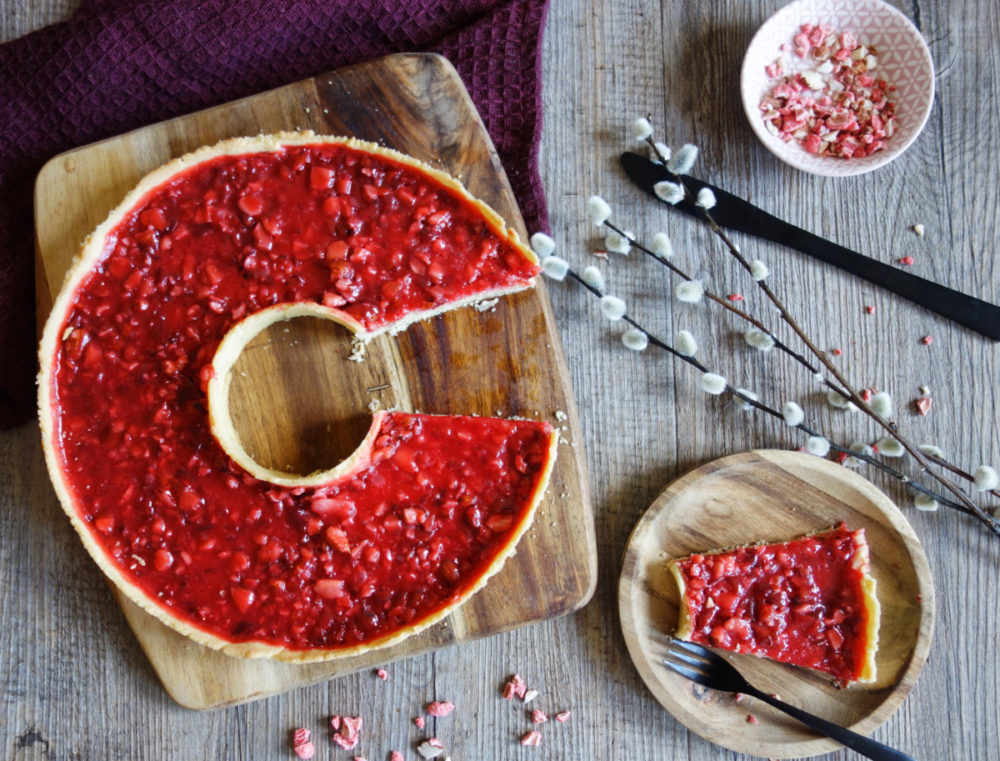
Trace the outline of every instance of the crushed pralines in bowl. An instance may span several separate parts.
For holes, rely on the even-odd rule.
[[[784,162],[803,171],[825,176],[848,176],[874,170],[901,154],[918,137],[930,113],[934,92],[934,66],[926,43],[910,19],[896,8],[882,0],[793,0],[770,17],[758,30],[747,49],[742,66],[740,87],[743,106],[751,128],[767,149]]]
[[[794,140],[810,154],[848,159],[872,154],[886,147],[886,142],[896,131],[895,104],[890,98],[896,88],[874,73],[878,65],[877,51],[860,43],[856,34],[849,31],[837,31],[828,25],[804,23],[793,39],[795,60],[790,60],[786,51],[764,68],[772,84],[758,105],[767,130],[787,142]]]

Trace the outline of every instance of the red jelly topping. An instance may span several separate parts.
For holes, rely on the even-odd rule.
[[[229,641],[259,640],[293,649],[347,647],[391,634],[446,607],[476,582],[502,548],[522,529],[548,462],[551,427],[544,423],[395,413],[378,415],[374,445],[350,476],[322,487],[288,488],[257,480],[230,461],[210,431],[204,391],[217,345],[238,320],[275,303],[313,301],[341,310],[370,332],[406,317],[477,293],[527,283],[539,267],[487,225],[476,205],[412,167],[340,144],[322,144],[204,161],[151,191],[107,236],[102,258],[82,280],[60,330],[51,392],[56,419],[57,456],[75,507],[108,557],[130,581],[180,619]]]
[[[841,525],[831,531],[785,543],[741,548],[733,551],[706,555],[696,554],[677,562],[686,584],[686,598],[692,625],[691,641],[743,653],[749,653],[830,673],[844,684],[858,678],[865,660],[868,612],[863,603],[862,564],[857,561],[859,550],[865,548],[863,530],[853,532]]]

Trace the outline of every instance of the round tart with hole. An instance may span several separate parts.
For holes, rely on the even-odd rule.
[[[875,681],[880,610],[874,578],[870,575],[869,550],[863,529],[852,531],[840,523],[834,528],[781,543],[753,545],[696,554],[669,562],[668,567],[677,582],[681,601],[677,638],[737,653],[745,653],[819,671],[832,676],[837,686]]]
[[[245,452],[228,411],[231,369],[248,341],[275,322],[309,314],[345,325],[359,342],[459,307],[533,286],[538,260],[490,208],[470,196],[456,180],[401,153],[351,139],[296,133],[228,140],[175,160],[148,175],[85,241],[46,323],[40,349],[39,412],[46,463],[60,502],[96,562],[126,596],[178,632],[230,654],[304,661],[346,656],[399,641],[442,619],[485,584],[513,552],[543,495],[555,457],[556,438],[550,424],[537,421],[378,411],[359,449],[333,469],[298,477],[263,467]]]

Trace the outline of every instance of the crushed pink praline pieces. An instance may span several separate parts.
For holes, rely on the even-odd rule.
[[[390,761],[404,761],[404,757],[402,753],[398,751],[392,751],[390,755]]]
[[[356,747],[359,740],[359,733],[363,723],[362,717],[340,716],[334,715],[330,717],[330,721],[332,732],[331,738],[336,745],[345,750],[351,750]]]
[[[540,732],[536,730],[531,730],[523,735],[520,740],[520,744],[526,746],[539,746],[542,740],[542,736]]]
[[[455,708],[454,704],[446,701],[434,701],[427,706],[427,713],[433,717],[444,717],[450,714]]]
[[[418,716],[413,718],[413,722],[415,726],[419,729],[424,729],[425,725],[425,720],[422,716]]]
[[[564,723],[568,721],[571,717],[571,710],[564,710],[557,713],[554,718],[557,722]]]
[[[926,416],[931,411],[932,403],[932,398],[925,396],[919,398],[914,401],[914,407],[920,416]]]
[[[526,684],[518,674],[513,674],[505,685],[502,692],[503,698],[509,700],[516,697],[524,699],[528,689]]]
[[[294,730],[293,739],[293,750],[297,757],[304,760],[312,758],[315,752],[315,748],[310,739],[311,734],[308,728],[301,727]]]
[[[548,721],[548,715],[544,712],[540,710],[536,709],[531,712],[531,718],[533,723],[538,724],[544,723]]]
[[[920,340],[922,344],[927,346],[931,345],[933,341],[933,337],[929,335],[924,335]]]
[[[349,738],[339,733],[333,735],[333,742],[345,750],[350,750],[357,746],[358,737]]]
[[[382,668],[378,668],[376,672],[377,677],[383,681],[388,681],[388,672]]]
[[[915,261],[914,257],[908,255],[898,259],[898,263],[899,263],[905,266],[910,266],[914,265]]]
[[[836,33],[831,26],[802,24],[794,39],[794,56],[803,61],[808,60],[812,68],[786,73],[788,66],[784,54],[765,67],[765,74],[773,81],[758,105],[767,130],[787,143],[794,140],[810,154],[843,158],[867,156],[883,149],[896,130],[895,104],[886,96],[896,89],[870,73],[878,66],[877,52],[859,43],[857,36],[850,32]]]

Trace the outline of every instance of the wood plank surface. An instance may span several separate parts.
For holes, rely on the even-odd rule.
[[[615,761],[748,759],[693,734],[663,709],[641,680],[619,630],[616,599],[619,569],[629,534],[667,482],[719,456],[756,448],[797,448],[802,442],[784,426],[701,394],[695,374],[662,355],[627,353],[591,300],[569,285],[549,288],[577,400],[594,497],[600,574],[594,601],[574,615],[394,663],[387,684],[364,672],[243,706],[196,714],[176,706],[164,693],[104,583],[59,510],[45,474],[35,425],[0,433],[0,615],[0,744],[3,759],[76,758],[289,758],[287,731],[302,724],[319,731],[328,712],[365,715],[363,755],[382,760],[395,748],[414,760],[418,732],[407,720],[434,698],[454,700],[457,712],[429,725],[456,759],[599,758]],[[701,227],[641,200],[617,168],[617,155],[629,146],[628,125],[638,115],[650,114],[662,141],[700,145],[698,175],[816,233],[887,262],[913,254],[914,272],[991,301],[1000,302],[1000,163],[993,157],[1000,140],[1000,8],[994,0],[891,0],[925,35],[937,68],[937,97],[928,126],[903,158],[869,175],[837,180],[807,176],[780,163],[753,138],[739,103],[738,76],[742,55],[754,32],[783,0],[687,2],[562,0],[550,8],[543,52],[544,110],[541,168],[556,240],[575,266],[590,263],[597,240],[583,208],[588,195],[600,191],[637,234],[668,230],[681,260],[722,292],[744,291],[755,310],[763,305]],[[896,398],[901,423],[917,440],[937,443],[966,468],[1000,461],[1000,350],[997,345],[789,250],[739,237],[743,250],[770,263],[773,284],[821,347],[844,351],[837,361],[859,385],[889,389]],[[912,693],[873,736],[922,760],[988,758],[996,754],[1000,723],[1000,604],[996,603],[1000,544],[978,525],[951,512],[918,513],[898,482],[861,470],[902,509],[924,546],[937,592],[937,625],[929,659]],[[682,328],[697,333],[704,360],[776,401],[798,398],[839,441],[870,437],[875,431],[858,416],[826,410],[810,378],[775,355],[747,355],[734,323],[670,300],[666,278],[630,257],[607,264],[610,284],[638,317],[667,336]],[[541,710],[573,709],[569,723],[543,725],[543,748],[521,748],[516,739],[532,725],[520,706],[500,699],[497,688],[516,669],[538,690]],[[69,14],[59,0],[1,0],[4,33],[12,37]],[[930,415],[920,418],[907,407],[927,385],[935,402]],[[846,761],[858,756],[842,749],[821,757]],[[350,758],[321,744],[321,758]],[[909,230],[917,222],[927,227],[922,239]]]
[[[534,524],[500,573],[443,622],[397,645],[323,663],[289,664],[232,657],[192,644],[116,592],[128,620],[167,691],[185,707],[201,709],[231,705],[567,613],[587,602],[596,582],[596,552],[587,482],[580,449],[569,444],[580,435],[565,365],[543,286],[501,300],[489,310],[462,308],[416,324],[395,336],[383,335],[368,342],[363,363],[352,361],[351,333],[337,324],[316,318],[281,321],[264,330],[248,345],[234,366],[229,408],[244,447],[260,464],[284,472],[306,474],[335,467],[361,444],[370,427],[372,408],[446,414],[505,415],[548,419],[564,433],[562,447]],[[526,238],[513,196],[482,124],[454,68],[441,56],[413,53],[385,57],[146,128],[59,155],[43,166],[36,183],[35,208],[40,292],[40,317],[54,298],[76,245],[146,173],[181,154],[228,137],[309,127],[323,133],[351,135],[388,145],[464,178],[471,192],[494,207]]]

